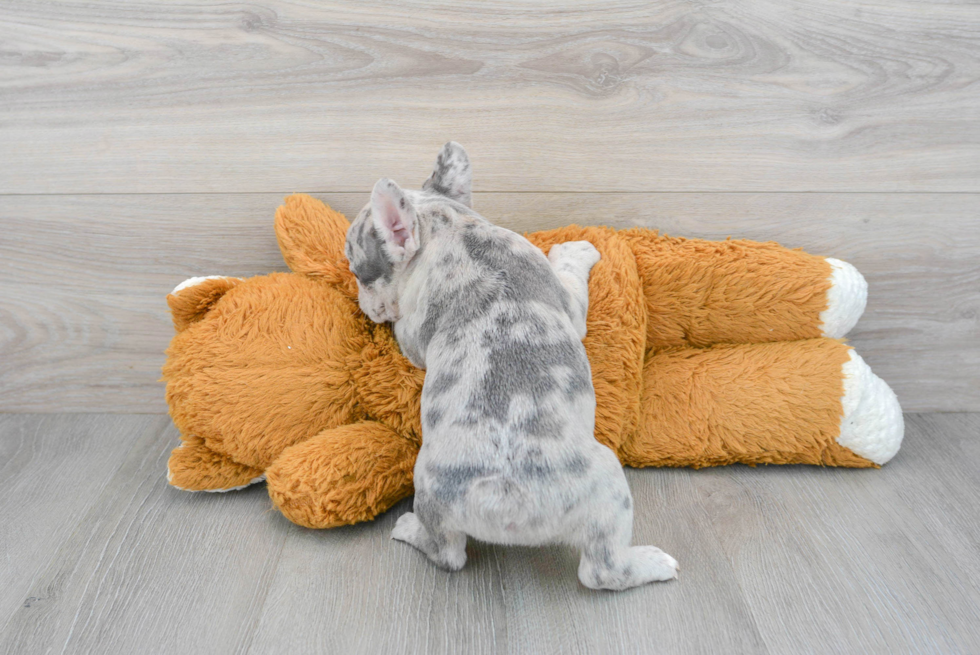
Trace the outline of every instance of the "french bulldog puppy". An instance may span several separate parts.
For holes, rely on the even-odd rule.
[[[391,322],[401,350],[412,363],[427,370],[421,401],[423,442],[414,470],[414,511],[400,516],[391,537],[415,546],[440,567],[457,571],[465,565],[467,535],[490,543],[516,545],[569,544],[581,550],[579,579],[587,588],[619,590],[676,577],[677,561],[654,546],[632,546],[633,501],[622,467],[612,451],[594,439],[595,399],[589,364],[582,341],[586,333],[589,273],[601,256],[592,244],[583,241],[554,245],[547,256],[523,237],[489,222],[471,209],[471,166],[463,147],[450,141],[439,153],[433,172],[420,191],[403,190],[391,179],[380,179],[347,234],[345,253],[358,284],[360,308],[375,322]]]

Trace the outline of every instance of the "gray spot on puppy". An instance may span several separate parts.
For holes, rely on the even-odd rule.
[[[589,460],[581,454],[576,454],[565,461],[564,468],[565,472],[576,475],[581,475],[588,471],[590,467]]]
[[[459,374],[451,371],[441,371],[426,379],[425,389],[435,396],[441,395],[453,389],[459,380]]]
[[[557,439],[561,437],[565,422],[553,412],[539,409],[530,417],[518,423],[517,428],[529,436],[545,438],[553,438]]]
[[[460,501],[473,480],[491,475],[493,471],[482,465],[429,465],[426,470],[433,483],[430,489],[433,496],[442,502],[449,504]]]
[[[425,421],[425,425],[422,427],[428,427],[433,428],[438,426],[441,421],[443,414],[443,412],[436,408],[428,408],[423,414]]]
[[[532,302],[539,302],[567,313],[570,309],[567,293],[544,257],[532,252],[514,252],[506,242],[485,237],[471,231],[463,234],[463,244],[471,259],[481,265],[488,274],[500,277],[503,284],[502,298],[519,303]]]
[[[526,478],[532,478],[544,481],[557,481],[566,476],[580,477],[586,473],[590,467],[587,459],[582,454],[577,454],[564,459],[556,464],[543,457],[539,451],[536,455],[529,453],[517,469],[519,476]]]
[[[478,388],[470,397],[467,407],[483,417],[502,422],[507,418],[512,399],[519,395],[530,397],[536,406],[545,396],[560,388],[555,369],[563,369],[571,373],[562,390],[570,396],[588,392],[592,390],[588,362],[584,356],[582,344],[569,339],[552,343],[534,343],[501,335],[488,354],[488,368]]]
[[[468,324],[487,314],[500,292],[499,280],[492,278],[480,278],[470,282],[429,301],[426,306],[424,318],[418,332],[418,338],[423,348],[428,346],[437,331],[444,330],[450,343],[457,341]]]
[[[371,221],[363,221],[358,226],[354,241],[361,251],[362,256],[352,258],[352,253],[347,255],[353,272],[362,285],[369,285],[380,278],[387,282],[391,280],[394,266],[383,247],[383,241]],[[351,247],[349,239],[345,248]]]

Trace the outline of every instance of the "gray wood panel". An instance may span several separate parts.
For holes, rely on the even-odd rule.
[[[319,4],[269,0],[240,4],[121,4],[108,0],[46,3],[5,1],[0,13],[4,65],[0,69],[0,193],[277,191],[285,188],[367,191],[380,171],[405,182],[416,180],[441,143],[452,138],[468,145],[476,161],[478,191],[980,191],[980,14],[970,2],[838,0],[816,3],[805,0],[728,2],[546,2],[447,3],[422,0]]]
[[[236,646],[243,649],[260,610],[286,536],[285,520],[267,511],[271,504],[262,486],[229,495],[182,493],[166,484],[166,460],[179,440],[167,417],[101,417],[103,425],[115,421],[117,429],[103,433],[90,423],[84,431],[88,442],[103,450],[116,449],[105,457],[117,466],[95,488],[61,483],[53,473],[35,472],[36,494],[52,504],[77,495],[88,503],[87,511],[77,511],[56,547],[43,552],[47,560],[33,576],[18,579],[18,588],[3,588],[3,601],[21,601],[12,615],[0,617],[0,653],[66,652],[95,653],[187,652],[192,653],[232,652]],[[35,442],[49,442],[47,449],[64,448],[68,442],[57,431],[47,432],[38,416]],[[4,519],[14,510],[15,498],[4,497],[0,514]],[[40,523],[58,519],[56,512],[49,509],[35,512]],[[128,422],[130,430],[123,434],[119,428]],[[19,561],[9,564],[19,573]],[[14,596],[26,584],[28,590]],[[270,520],[277,526],[268,530]]]
[[[131,449],[145,447],[148,426],[161,424],[161,418],[70,414],[40,416],[24,415],[0,415],[0,591],[0,629],[18,606],[29,607],[43,605],[51,598],[47,589],[37,589],[37,594],[32,597],[31,585],[76,526],[79,518],[87,512],[121,464],[122,458]]]
[[[203,274],[254,275],[284,268],[272,230],[272,217],[284,194],[0,196],[0,370],[0,411],[165,412],[159,371],[172,330],[163,296],[184,278]],[[980,410],[980,194],[476,194],[475,206],[492,220],[516,230],[544,229],[572,223],[654,227],[670,234],[718,239],[730,236],[769,240],[852,261],[870,282],[869,307],[850,339],[879,375],[894,387],[906,410]],[[367,194],[318,194],[336,208],[352,216],[366,199]]]
[[[271,508],[263,486],[226,494],[189,494],[166,487],[164,463],[177,435],[164,417],[27,415],[0,418],[0,447],[5,448],[0,493],[0,652],[142,652],[239,653],[302,652],[701,653],[722,650],[741,653],[937,652],[968,653],[980,650],[980,627],[974,617],[980,598],[980,487],[974,466],[980,454],[980,414],[907,415],[908,434],[900,455],[882,470],[846,470],[811,467],[734,467],[701,470],[627,470],[636,503],[635,542],[658,544],[681,561],[680,579],[620,593],[593,593],[577,584],[575,553],[566,547],[512,548],[470,543],[468,567],[453,575],[433,568],[419,553],[387,536],[408,500],[370,524],[315,532],[292,525]]]
[[[276,574],[271,583],[265,607],[250,645],[253,653],[290,652],[368,653],[449,652],[490,653],[506,651],[508,627],[504,614],[503,595],[508,584],[500,567],[501,553],[491,546],[481,546],[473,558],[471,575],[452,579],[433,567],[422,566],[417,554],[409,549],[396,548],[388,536],[396,518],[411,506],[405,501],[373,523],[318,532],[291,526]]]
[[[820,644],[818,652],[876,652],[969,653],[977,649],[980,631],[975,610],[980,604],[980,585],[961,566],[977,558],[975,523],[980,513],[980,488],[975,483],[964,485],[957,479],[974,467],[980,427],[977,415],[910,415],[905,444],[896,459],[880,471],[852,471],[790,467],[719,469],[694,478],[699,502],[692,510],[710,513],[717,537],[771,652],[801,652],[807,644]],[[955,488],[954,497],[965,501],[957,521],[949,519],[947,494]]]

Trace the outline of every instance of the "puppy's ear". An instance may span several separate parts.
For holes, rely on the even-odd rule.
[[[442,148],[438,156],[431,175],[423,185],[423,189],[435,192],[448,197],[467,206],[472,208],[471,191],[472,174],[469,159],[463,147],[455,142],[448,142]]]
[[[388,252],[394,262],[408,262],[418,249],[417,224],[416,212],[410,200],[399,186],[393,181],[387,178],[382,178],[375,184],[371,196],[371,211],[374,224],[387,246]]]

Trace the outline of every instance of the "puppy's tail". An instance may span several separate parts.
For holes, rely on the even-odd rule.
[[[489,526],[501,531],[517,531],[527,525],[531,514],[530,497],[522,486],[505,476],[491,476],[475,481],[467,492],[467,509]]]

